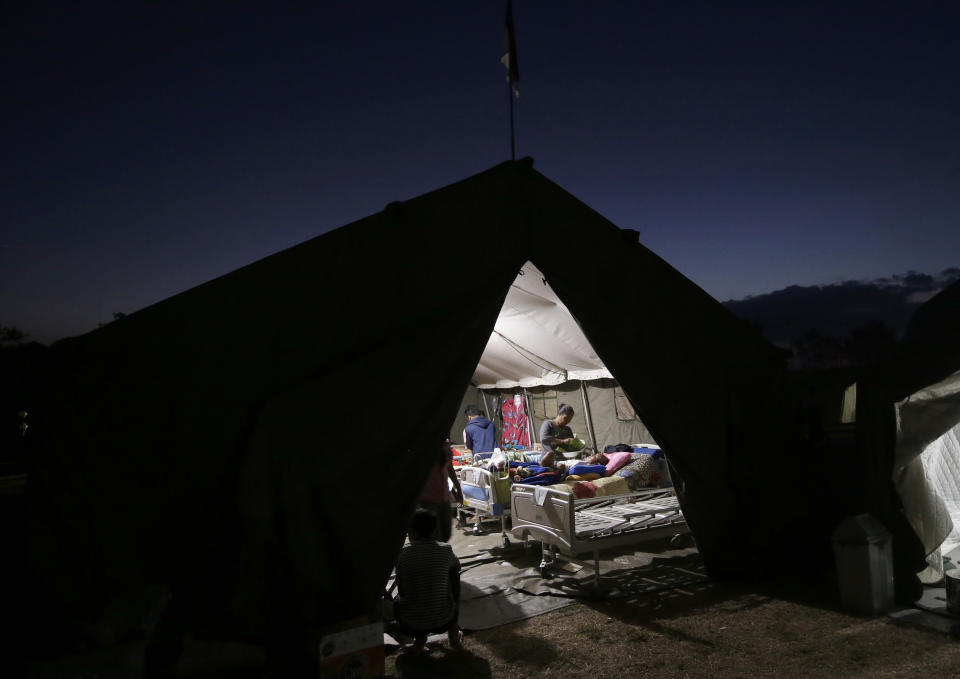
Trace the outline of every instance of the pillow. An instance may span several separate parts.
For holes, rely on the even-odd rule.
[[[610,477],[604,477],[592,482],[597,488],[597,497],[630,493],[630,489],[626,479],[618,476],[612,476]]]
[[[568,467],[568,473],[575,475],[595,474],[602,475],[606,475],[606,467],[603,465],[592,465],[584,464],[583,461],[579,461],[578,463]]]
[[[567,476],[568,479],[575,481],[590,481],[598,479],[602,477],[602,474],[598,473],[583,473],[579,474],[572,474]]]
[[[630,462],[632,453],[628,452],[616,452],[614,453],[607,453],[605,454],[608,459],[604,476],[609,476]]]
[[[633,461],[618,472],[617,475],[626,479],[631,490],[634,490],[656,484],[659,479],[658,465],[652,455],[635,455]]]

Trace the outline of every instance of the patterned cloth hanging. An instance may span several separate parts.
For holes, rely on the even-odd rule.
[[[514,447],[524,450],[530,450],[530,439],[528,429],[528,420],[525,400],[522,394],[516,394],[512,398],[508,396],[503,398],[500,408],[501,430],[501,447]]]

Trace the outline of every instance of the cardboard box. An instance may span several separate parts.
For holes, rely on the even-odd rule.
[[[320,671],[320,679],[370,679],[383,677],[384,667],[383,625],[380,621],[370,622],[368,618],[342,624],[324,631],[319,639],[318,652]]]

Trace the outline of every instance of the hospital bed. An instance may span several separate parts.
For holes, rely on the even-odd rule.
[[[481,525],[484,520],[499,520],[503,547],[509,547],[510,543],[506,528],[506,521],[511,513],[511,497],[510,492],[512,472],[505,471],[494,473],[483,467],[469,466],[474,460],[489,461],[492,453],[481,453],[470,456],[464,452],[462,459],[465,466],[455,467],[464,496],[464,503],[457,506],[457,521],[460,528],[472,520],[474,534],[478,535],[482,532]],[[527,461],[538,462],[541,454],[535,451],[520,451]]]
[[[547,576],[560,556],[576,562],[578,555],[593,553],[594,585],[599,588],[599,554],[601,550],[634,545],[665,538],[677,545],[689,531],[673,488],[646,488],[618,495],[579,499],[566,488],[513,484],[511,491],[512,535],[525,541],[535,540],[541,543],[542,557],[540,568],[541,575]]]
[[[509,546],[509,540],[506,530],[506,518],[511,513],[510,483],[510,471],[493,472],[481,467],[464,466],[455,468],[463,494],[463,504],[457,506],[457,518],[458,526],[464,526],[472,517],[474,534],[480,534],[482,520],[499,520],[504,547]]]

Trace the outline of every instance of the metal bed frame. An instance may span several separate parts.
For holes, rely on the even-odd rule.
[[[511,493],[512,535],[525,541],[536,540],[541,542],[542,558],[539,568],[542,576],[546,577],[561,554],[569,561],[577,561],[577,555],[593,552],[594,586],[600,588],[599,550],[631,545],[669,537],[677,545],[689,531],[673,488],[648,488],[621,495],[579,499],[566,490],[520,484],[513,484]]]
[[[457,506],[457,520],[458,526],[466,525],[469,516],[473,518],[473,533],[478,536],[481,532],[481,522],[485,520],[499,519],[503,546],[508,547],[510,543],[506,528],[506,519],[511,513],[511,502],[509,481],[510,473],[509,469],[501,473],[496,474],[484,468],[469,466],[455,467],[464,495],[464,503]],[[467,494],[471,486],[479,490],[474,494],[482,497],[472,497]]]

